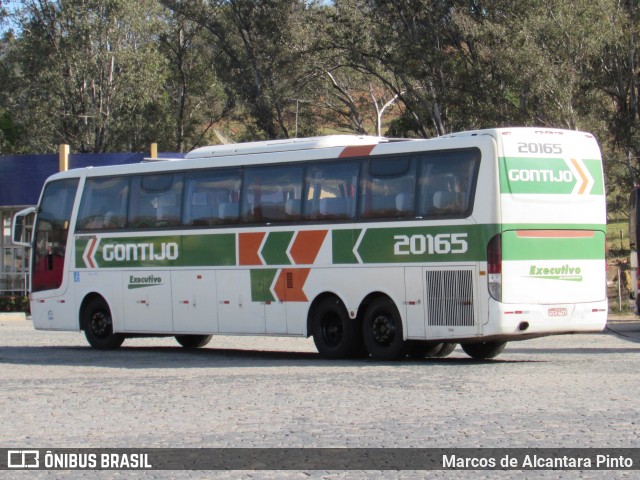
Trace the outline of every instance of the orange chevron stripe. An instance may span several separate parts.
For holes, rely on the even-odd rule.
[[[582,186],[581,186],[579,191],[578,194],[584,194],[589,181],[587,177],[582,169],[576,159],[571,159],[571,162],[578,172],[583,182]]]
[[[265,232],[252,232],[248,233],[240,233],[238,236],[239,265],[262,265],[262,262],[258,254],[259,249],[265,235]]]
[[[327,230],[305,230],[303,231],[299,231],[290,250],[290,254],[295,264],[313,264],[326,237],[328,232]]]
[[[305,284],[311,268],[298,268],[296,269],[282,269],[278,277],[274,286],[274,292],[279,301],[285,302],[307,302],[308,300],[303,290]]]
[[[377,146],[375,145],[362,145],[358,146],[349,146],[343,149],[341,153],[339,154],[339,158],[357,157],[366,156],[370,155],[371,151]]]

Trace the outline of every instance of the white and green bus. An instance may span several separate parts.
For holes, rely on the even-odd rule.
[[[321,355],[334,358],[368,355],[381,359],[393,359],[406,354],[429,357],[446,356],[459,344],[472,358],[490,358],[502,352],[506,342],[556,334],[601,331],[606,323],[607,307],[605,269],[605,201],[601,155],[595,138],[587,133],[551,129],[513,128],[464,132],[426,140],[400,140],[348,135],[206,147],[194,150],[183,159],[74,170],[53,175],[46,181],[37,209],[32,246],[31,305],[34,327],[43,330],[83,330],[90,345],[100,349],[118,348],[127,336],[174,336],[184,347],[204,347],[214,334],[312,337]],[[28,210],[17,217],[13,238],[19,242],[21,220]]]

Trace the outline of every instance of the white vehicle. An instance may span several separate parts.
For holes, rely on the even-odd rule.
[[[510,128],[459,133],[433,139],[399,141],[367,136],[336,136],[198,148],[180,160],[74,170],[53,175],[45,184],[38,208],[32,244],[31,309],[35,328],[45,330],[83,330],[91,346],[102,349],[118,348],[126,337],[144,335],[173,336],[185,347],[203,347],[214,334],[312,336],[321,355],[334,358],[369,354],[375,358],[392,359],[408,353],[421,356],[446,356],[458,344],[473,358],[490,358],[502,352],[506,342],[548,335],[602,331],[607,317],[605,266],[605,200],[600,150],[593,136],[582,132],[529,128]],[[14,240],[21,233],[14,225]]]

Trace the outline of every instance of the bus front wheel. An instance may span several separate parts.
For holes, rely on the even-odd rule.
[[[311,330],[315,345],[320,355],[329,358],[347,358],[357,356],[362,350],[362,340],[360,324],[350,318],[342,302],[338,298],[329,297],[321,301],[314,309],[312,319]]]
[[[373,358],[384,360],[394,360],[406,352],[406,343],[403,337],[403,330],[400,315],[394,303],[389,298],[381,297],[372,302],[367,308],[365,312],[363,326],[363,338],[365,346]]]
[[[507,342],[493,341],[486,342],[483,342],[466,344],[462,344],[461,347],[466,354],[475,359],[489,359],[498,356],[504,349]]]
[[[113,326],[111,314],[108,306],[105,301],[100,298],[95,298],[88,303],[83,313],[83,327],[86,339],[93,348],[104,350],[116,349],[120,347],[125,339],[124,335],[113,332]]]
[[[180,345],[185,348],[200,348],[205,346],[209,343],[212,338],[212,335],[176,335],[175,338]]]

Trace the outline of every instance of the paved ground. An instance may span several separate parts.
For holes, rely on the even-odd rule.
[[[34,331],[29,321],[0,320],[0,447],[64,448],[69,447],[583,447],[637,448],[640,431],[640,323],[626,321],[611,323],[603,334],[551,337],[510,344],[501,356],[491,361],[473,362],[458,348],[448,359],[391,362],[355,361],[328,361],[318,358],[312,340],[275,338],[215,337],[206,349],[186,352],[172,338],[127,340],[120,351],[102,352],[90,349],[80,333]],[[210,472],[157,472],[148,472],[143,478],[399,478],[468,478],[469,472]],[[604,478],[604,472],[563,472],[563,478]],[[27,472],[19,478],[58,478],[61,472]],[[557,478],[559,472],[523,472],[521,478]],[[473,478],[513,478],[514,472],[484,472]],[[638,478],[640,471],[607,473],[608,478]],[[99,478],[138,478],[125,473],[100,472]],[[66,478],[95,478],[96,472],[71,472]]]

